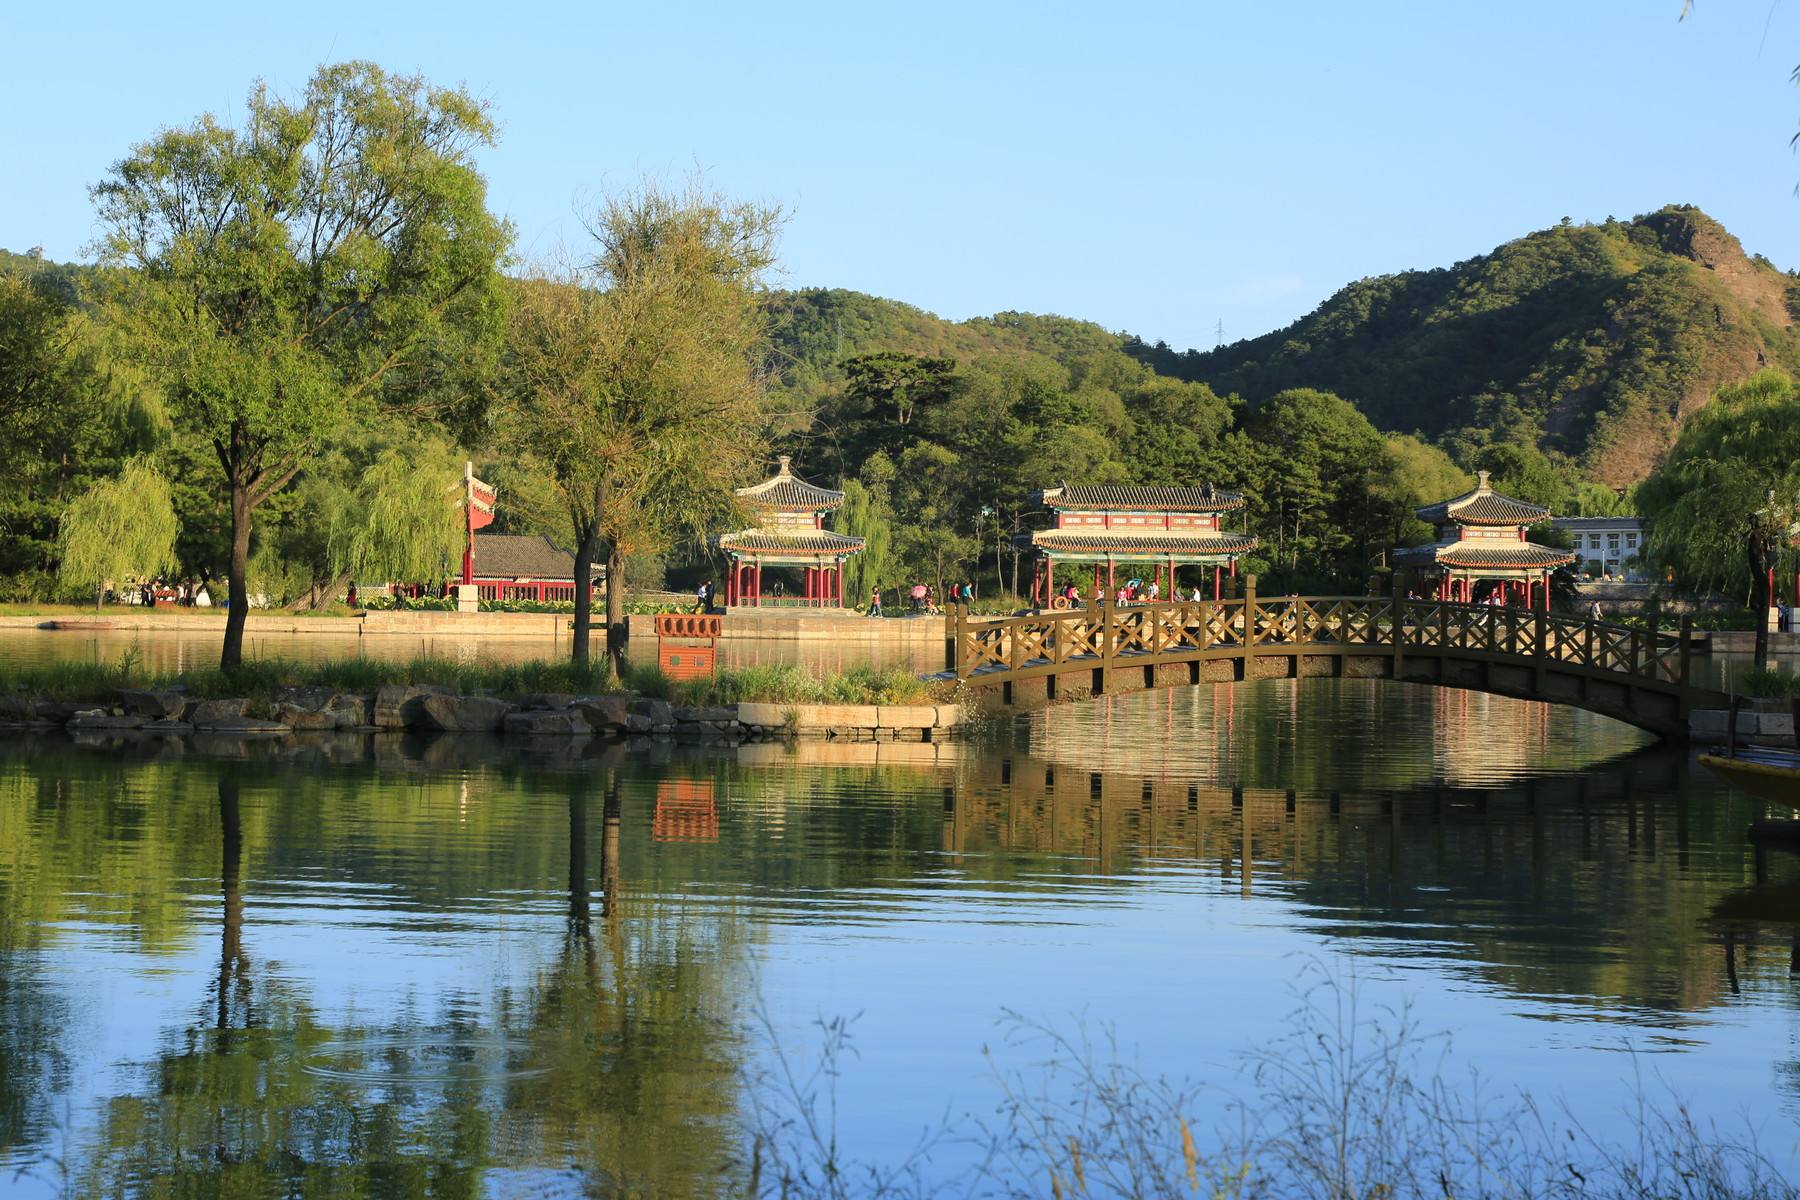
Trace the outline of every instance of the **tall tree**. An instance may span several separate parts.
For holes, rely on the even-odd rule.
[[[160,380],[176,423],[209,442],[220,469],[230,513],[229,604],[220,665],[229,670],[241,662],[253,513],[292,482],[341,423],[367,404],[408,404],[433,415],[452,415],[460,365],[497,327],[496,270],[511,231],[490,213],[473,152],[494,142],[494,126],[483,105],[461,89],[436,88],[419,76],[391,76],[371,63],[356,62],[319,68],[298,100],[282,100],[257,84],[249,94],[243,126],[233,129],[210,115],[137,146],[92,193],[104,231],[100,249],[109,261],[135,266],[131,295],[115,307]]]
[[[1783,372],[1765,369],[1738,386],[1720,390],[1712,403],[1688,419],[1666,463],[1639,486],[1637,497],[1653,558],[1673,571],[1678,582],[1695,589],[1725,589],[1748,595],[1756,622],[1755,654],[1758,667],[1766,665],[1768,649],[1766,614],[1772,603],[1768,577],[1780,547],[1791,539],[1800,508],[1800,388]]]
[[[607,646],[616,667],[623,665],[625,557],[659,550],[681,537],[699,540],[737,507],[732,492],[760,458],[764,416],[762,281],[772,262],[779,212],[692,188],[676,194],[648,186],[607,200],[588,222],[596,253],[585,265],[523,279],[517,288],[508,341],[506,399],[499,425],[508,444],[553,480],[573,538],[577,589],[572,657],[580,665],[589,660],[592,563],[606,563]]]
[[[97,607],[108,583],[134,578],[145,579],[174,567],[177,521],[168,484],[144,459],[130,461],[118,476],[100,480],[75,499],[62,514],[59,531],[59,572],[66,585],[93,588]]]

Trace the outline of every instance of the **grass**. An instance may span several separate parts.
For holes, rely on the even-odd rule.
[[[1738,686],[1742,693],[1759,698],[1789,698],[1800,697],[1800,675],[1781,668],[1764,668],[1746,671],[1739,677]]]
[[[818,680],[793,664],[725,669],[714,680],[672,681],[653,666],[628,666],[622,677],[613,674],[603,655],[581,669],[567,659],[493,663],[473,663],[425,655],[408,660],[355,658],[302,663],[276,658],[252,659],[230,673],[213,668],[175,674],[144,669],[135,647],[111,662],[63,662],[0,669],[0,689],[48,700],[82,702],[109,700],[118,689],[182,687],[195,698],[266,698],[281,688],[320,688],[363,693],[385,685],[435,685],[462,693],[516,697],[532,693],[598,693],[628,691],[685,705],[728,704],[743,701],[806,704],[908,704],[928,701],[929,686],[900,667],[859,667]]]

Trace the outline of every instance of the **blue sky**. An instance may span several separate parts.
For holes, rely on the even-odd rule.
[[[492,102],[504,139],[484,160],[495,208],[515,220],[527,256],[579,243],[578,206],[646,174],[677,181],[699,168],[718,189],[786,206],[784,284],[843,286],[904,300],[954,319],[1012,309],[1062,313],[1189,347],[1258,334],[1292,321],[1354,277],[1455,262],[1561,218],[1625,217],[1675,201],[1697,203],[1783,268],[1800,267],[1800,162],[1788,148],[1800,107],[1789,72],[1800,59],[1800,4],[1706,0],[1679,23],[1680,0],[1448,3],[930,4],[505,4],[91,5],[14,2],[0,12],[0,246],[77,258],[94,233],[85,188],[134,142],[207,111],[235,115],[253,77],[295,91],[318,62],[360,57],[469,87]]]

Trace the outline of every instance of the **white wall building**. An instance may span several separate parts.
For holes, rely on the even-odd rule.
[[[1551,523],[1555,528],[1567,531],[1573,539],[1573,549],[1577,556],[1575,568],[1581,574],[1641,579],[1645,577],[1644,568],[1639,560],[1645,549],[1641,520],[1634,516],[1555,518]]]

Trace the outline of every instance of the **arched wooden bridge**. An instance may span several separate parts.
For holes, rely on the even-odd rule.
[[[946,674],[1012,707],[1164,686],[1274,678],[1335,677],[1380,678],[1461,688],[1580,707],[1676,740],[1687,736],[1690,709],[1726,706],[1724,694],[1689,684],[1688,624],[1675,631],[1631,628],[1531,609],[1383,597],[1257,597],[1252,586],[1240,600],[1119,606],[1107,604],[994,618],[974,617],[961,605],[952,613]]]

